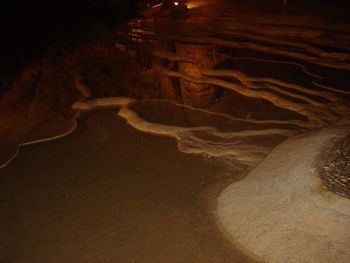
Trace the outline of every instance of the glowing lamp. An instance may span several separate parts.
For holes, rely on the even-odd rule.
[[[180,3],[175,1],[174,4],[176,6],[180,5],[178,4]]]

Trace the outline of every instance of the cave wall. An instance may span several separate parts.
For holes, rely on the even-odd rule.
[[[213,86],[208,84],[199,84],[193,83],[182,79],[180,80],[181,86],[182,102],[196,107],[203,108],[207,107],[214,103],[218,97],[220,93],[219,88]],[[181,56],[193,58],[201,62],[204,67],[209,68],[214,68],[220,61],[219,57],[215,56],[215,47],[211,46],[204,46],[184,44],[176,43],[176,53]],[[190,63],[183,62],[179,62],[178,65],[179,71],[196,78],[202,77],[202,75],[198,68],[194,64]]]
[[[5,90],[11,78],[15,78],[14,73],[20,70],[39,58],[44,55],[51,46],[57,44],[69,47],[90,41],[101,36],[113,28],[116,24],[127,20],[135,13],[130,1],[118,0],[52,0],[48,1],[40,0],[5,0],[0,2],[0,33],[1,37],[0,46],[0,93]]]

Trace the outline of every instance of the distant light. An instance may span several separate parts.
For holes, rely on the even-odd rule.
[[[174,5],[177,6],[179,5],[179,2],[174,2]]]
[[[159,4],[152,6],[152,8],[156,8],[163,5],[161,4],[163,3],[159,3]]]
[[[205,5],[206,4],[205,0],[204,1],[202,0],[195,0],[191,1],[192,0],[186,2],[186,4],[188,9],[192,9],[200,7]]]

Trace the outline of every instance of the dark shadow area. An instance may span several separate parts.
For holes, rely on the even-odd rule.
[[[34,59],[41,55],[45,54],[47,47],[58,43],[64,46],[69,46],[93,39],[100,35],[117,24],[131,17],[135,12],[132,1],[122,0],[54,0],[50,1],[38,0],[5,0],[0,2],[0,32],[1,36],[0,49],[0,75],[5,75],[20,67],[27,61]]]

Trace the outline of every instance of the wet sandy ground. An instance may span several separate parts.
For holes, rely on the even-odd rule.
[[[220,168],[198,156],[182,154],[178,151],[174,140],[141,133],[131,128],[112,111],[105,110],[82,115],[78,130],[73,134],[60,140],[23,148],[19,156],[7,167],[0,172],[0,262],[161,262],[254,262],[232,246],[222,236],[214,222],[203,192],[213,180],[213,175],[222,172]]]

